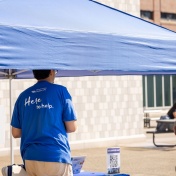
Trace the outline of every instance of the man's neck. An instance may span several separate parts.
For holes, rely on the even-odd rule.
[[[50,83],[54,83],[53,82],[50,78],[50,77],[47,78],[38,80],[38,82],[42,81],[46,81]]]

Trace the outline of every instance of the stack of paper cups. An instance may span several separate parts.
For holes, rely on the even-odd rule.
[[[118,147],[115,147],[111,148],[107,148],[107,170],[108,174],[113,174],[120,173],[120,148]]]

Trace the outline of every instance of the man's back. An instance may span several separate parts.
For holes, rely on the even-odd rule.
[[[71,102],[71,97],[66,88],[65,87],[53,84],[46,81],[40,81],[33,86],[24,91],[19,97],[16,104],[15,109],[18,108],[19,123],[14,122],[14,126],[22,129],[21,146],[21,151],[23,159],[45,161],[62,162],[71,163],[70,158],[70,148],[68,143],[66,139],[67,135],[64,123],[64,121],[72,120],[74,112],[72,112],[69,116],[68,111],[70,111],[69,107]],[[13,116],[17,116],[16,111],[15,110]],[[65,111],[67,113],[64,115]]]
[[[15,105],[14,109],[11,123],[12,129],[12,134],[15,139],[21,137],[21,145],[20,147],[21,153],[28,175],[33,176],[55,175],[60,176],[72,176],[73,174],[71,164],[70,148],[68,140],[67,134],[75,131],[77,127],[76,121],[76,117],[72,103],[70,94],[65,87],[58,85],[53,84],[57,71],[55,70],[33,70],[34,76],[38,81],[35,85],[22,92],[18,98]]]

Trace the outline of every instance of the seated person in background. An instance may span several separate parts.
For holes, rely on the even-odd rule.
[[[176,103],[174,103],[174,104],[170,109],[167,114],[168,115],[170,119],[176,119]]]
[[[176,119],[176,103],[174,103],[174,105],[172,107],[168,112],[169,113],[167,113],[171,120],[172,119]],[[176,136],[176,121],[173,126],[173,130]]]
[[[158,132],[175,131],[174,132],[176,131],[176,130],[173,129],[176,129],[176,128],[173,123],[158,123],[156,129]],[[174,103],[174,104],[169,110],[167,113],[167,115],[163,116],[160,117],[160,121],[161,120],[176,119],[176,103]]]

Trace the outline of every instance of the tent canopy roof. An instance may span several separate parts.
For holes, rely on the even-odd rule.
[[[163,74],[176,74],[175,68],[176,62],[175,54],[176,48],[176,33],[115,9],[106,6],[90,0],[54,0],[50,1],[34,0],[27,1],[19,0],[2,0],[0,3],[0,66],[1,72],[10,69],[14,72],[21,70],[44,69],[55,69],[59,70],[61,76],[75,76],[98,75],[130,75]],[[30,71],[18,74],[17,78],[31,78]]]

